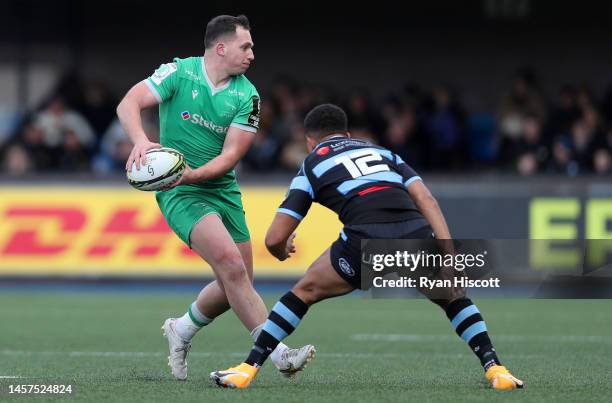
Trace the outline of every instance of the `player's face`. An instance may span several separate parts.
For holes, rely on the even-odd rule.
[[[244,74],[248,69],[252,61],[254,60],[253,43],[250,32],[242,27],[237,27],[236,35],[226,43],[225,55],[224,59],[228,70],[231,75],[237,75]]]

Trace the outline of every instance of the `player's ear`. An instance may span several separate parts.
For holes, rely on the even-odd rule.
[[[223,42],[219,42],[215,47],[216,54],[219,56],[225,56],[226,51],[226,47],[224,43]]]
[[[346,133],[346,135],[348,138],[352,138],[351,134],[348,130]]]
[[[310,153],[316,146],[318,144],[316,140],[311,137],[307,136],[306,137],[306,143],[308,152]]]

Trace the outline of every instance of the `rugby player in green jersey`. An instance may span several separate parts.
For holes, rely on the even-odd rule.
[[[231,307],[241,321],[256,340],[267,317],[266,307],[252,286],[253,270],[252,248],[243,210],[240,190],[236,181],[234,168],[252,144],[259,125],[260,99],[257,90],[244,75],[254,58],[249,21],[245,16],[232,16],[222,15],[211,19],[206,28],[204,57],[177,58],[171,63],[163,64],[149,77],[131,88],[117,108],[118,117],[134,145],[125,167],[130,170],[134,161],[138,170],[144,160],[146,151],[161,146],[173,148],[184,154],[188,166],[180,180],[165,192],[157,192],[156,199],[164,217],[175,233],[213,268],[216,279],[204,288],[182,317],[167,319],[161,327],[170,347],[169,365],[176,379],[184,380],[187,376],[186,358],[191,345],[191,340],[197,332]],[[299,349],[290,349],[281,343],[271,358],[283,375],[290,376],[304,368],[316,351],[310,344]],[[140,110],[159,104],[161,145],[149,140],[142,126]]]

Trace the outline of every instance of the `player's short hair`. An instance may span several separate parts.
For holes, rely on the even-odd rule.
[[[306,136],[317,139],[320,139],[332,134],[346,134],[348,130],[347,116],[343,109],[336,105],[332,104],[321,104],[309,111],[304,120],[304,127]]]
[[[233,16],[227,15],[220,15],[210,20],[207,25],[205,35],[205,48],[208,49],[212,48],[218,41],[220,37],[234,35],[238,26],[250,31],[250,24],[248,18],[244,15]]]

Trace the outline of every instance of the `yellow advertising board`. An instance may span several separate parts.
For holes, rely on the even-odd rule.
[[[188,275],[212,275],[210,267],[176,237],[167,225],[157,206],[153,193],[139,192],[129,188],[95,187],[4,187],[0,189],[0,275],[149,275],[175,276]],[[298,229],[296,239],[297,253],[285,262],[279,262],[268,253],[264,244],[265,234],[278,206],[284,197],[285,188],[242,187],[243,201],[252,240],[256,275],[277,276],[293,276],[301,274],[338,236],[341,225],[335,214],[315,204]]]

